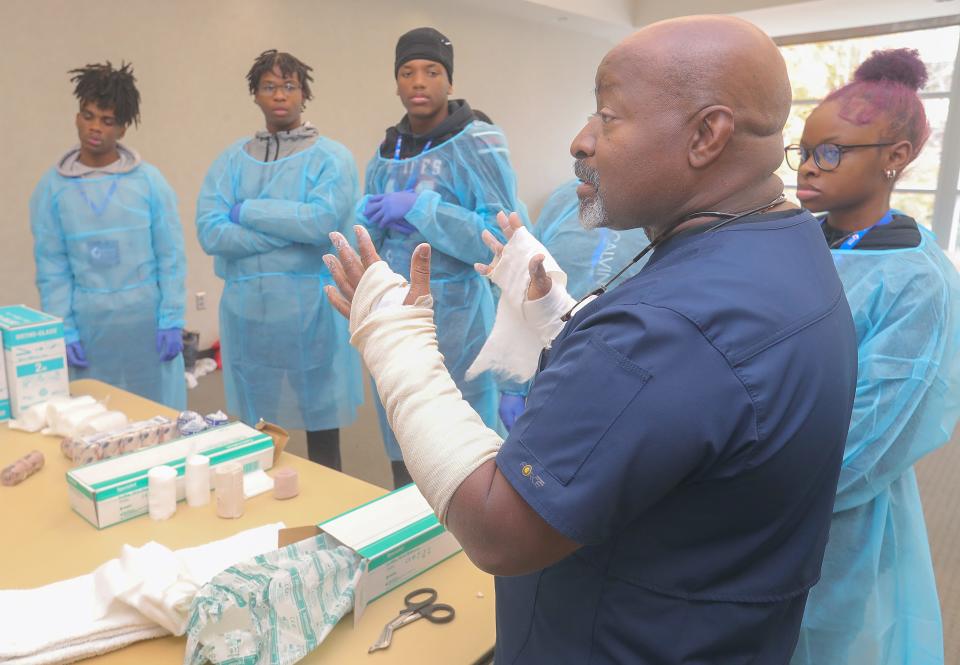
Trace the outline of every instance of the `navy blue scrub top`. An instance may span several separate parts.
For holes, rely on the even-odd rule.
[[[682,234],[662,244],[639,274],[584,307],[545,351],[524,411],[496,458],[499,469],[534,510],[555,529],[584,546],[557,564],[529,575],[496,579],[497,663],[660,664],[787,663],[796,643],[807,592],[818,580],[856,384],[857,342],[851,314],[819,224],[808,212],[788,211],[753,216],[719,229]]]

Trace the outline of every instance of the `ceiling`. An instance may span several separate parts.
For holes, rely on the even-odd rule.
[[[554,24],[563,24],[572,31],[586,33],[616,41],[640,27],[655,21],[678,16],[706,13],[717,14],[735,14],[755,23],[774,37],[810,33],[955,15],[960,19],[960,0],[670,0],[666,2],[662,0],[457,0],[464,3],[523,19]]]

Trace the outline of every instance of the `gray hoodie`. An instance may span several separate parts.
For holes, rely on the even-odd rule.
[[[115,161],[103,167],[95,167],[84,165],[79,161],[80,151],[79,144],[70,149],[58,162],[56,167],[59,174],[65,177],[94,177],[111,174],[123,174],[134,170],[141,162],[141,157],[136,151],[118,142],[116,146],[120,157]]]
[[[307,121],[298,127],[288,131],[283,131],[272,134],[267,131],[258,131],[253,138],[244,145],[245,152],[259,161],[268,162],[284,158],[306,149],[313,145],[320,134],[317,128]]]

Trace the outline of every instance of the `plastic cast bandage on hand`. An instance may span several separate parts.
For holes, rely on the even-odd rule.
[[[515,231],[496,260],[490,278],[502,290],[493,330],[466,374],[467,379],[475,378],[489,369],[501,380],[528,381],[535,373],[540,352],[562,330],[561,316],[574,302],[565,290],[567,277],[545,247],[524,227]],[[544,255],[543,268],[552,281],[550,292],[544,297],[529,302],[526,297],[530,281],[529,266],[531,259],[538,255]]]

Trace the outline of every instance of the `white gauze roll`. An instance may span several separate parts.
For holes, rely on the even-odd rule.
[[[158,520],[165,520],[170,518],[176,511],[177,490],[176,486],[177,474],[175,468],[165,465],[160,465],[150,469],[148,473],[148,508],[151,519]]]
[[[490,278],[501,290],[493,329],[465,376],[469,381],[484,371],[491,370],[498,379],[524,382],[535,374],[540,352],[563,327],[559,317],[573,304],[573,300],[565,291],[567,277],[545,247],[524,227],[515,232],[505,246],[501,255],[495,263]],[[552,282],[551,293],[563,303],[570,303],[558,312],[552,320],[534,322],[527,319],[524,306],[530,281],[529,261],[538,254],[544,254],[543,267]],[[536,302],[550,298],[549,294]]]
[[[415,305],[374,309],[384,296],[394,290],[408,288],[404,278],[391,271],[385,262],[379,260],[366,271],[357,287],[352,304],[350,319],[351,343],[359,349],[376,384],[390,424],[399,442],[408,470],[422,493],[439,518],[444,523],[451,498],[465,478],[485,462],[495,457],[502,441],[496,432],[486,427],[480,417],[463,398],[445,367],[437,343],[431,297],[420,297]]]
[[[119,430],[125,427],[129,421],[127,417],[124,413],[117,411],[106,411],[90,418],[84,421],[77,429],[77,435],[82,436]]]
[[[210,461],[208,456],[197,454],[187,458],[185,470],[185,487],[186,499],[189,506],[194,507],[206,505],[210,500]]]
[[[78,407],[61,414],[55,433],[61,436],[70,437],[78,436],[78,433],[82,425],[89,419],[107,411],[106,407],[103,404],[97,403]]]
[[[96,400],[92,396],[85,395],[62,401],[51,401],[47,403],[47,423],[54,433],[58,431],[60,419],[62,415],[74,409],[95,404]]]
[[[20,430],[30,432],[37,432],[48,426],[47,413],[49,405],[61,404],[69,402],[71,398],[64,396],[56,396],[47,401],[34,405],[23,411],[17,419],[9,421],[8,425],[10,429]]]

